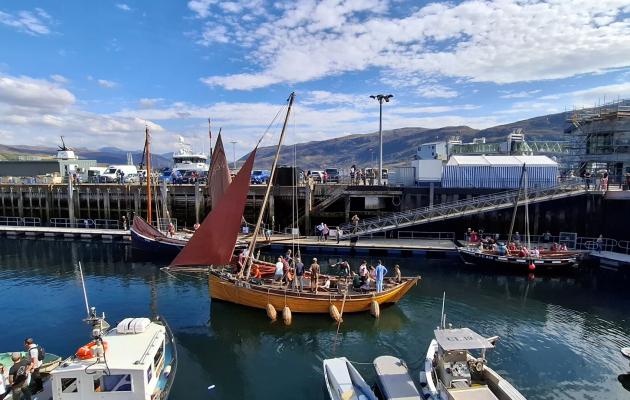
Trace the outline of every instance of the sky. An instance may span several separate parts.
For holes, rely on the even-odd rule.
[[[394,97],[383,109],[383,129],[407,127],[436,127],[462,125],[483,128],[541,115],[586,107],[630,96],[630,0],[517,0],[432,2],[396,0],[314,0],[272,1],[258,0],[124,1],[18,1],[0,2],[0,144],[57,145],[62,134],[68,145],[93,149],[110,146],[133,150],[143,147],[145,125],[151,129],[154,152],[175,151],[180,135],[197,150],[208,150],[208,117],[215,135],[221,127],[225,144],[234,140],[238,157],[251,150],[261,136],[265,146],[276,143],[281,111],[290,92],[297,92],[286,143],[304,142],[378,130],[379,106],[369,95],[393,93]]]

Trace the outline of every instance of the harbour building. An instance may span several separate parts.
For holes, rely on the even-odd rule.
[[[0,160],[0,179],[5,182],[19,183],[23,178],[35,181],[35,177],[46,177],[50,178],[50,183],[60,182],[70,174],[76,174],[86,179],[89,168],[96,167],[98,161],[94,160],[79,159],[74,151],[62,145],[57,152],[56,156],[51,158],[28,156],[20,156],[15,160]]]
[[[568,127],[564,130],[570,139],[570,150],[567,160],[573,168],[583,174],[587,171],[594,173],[605,170],[610,174],[611,182],[617,182],[630,174],[630,100],[621,100],[597,107],[574,111],[568,119]]]

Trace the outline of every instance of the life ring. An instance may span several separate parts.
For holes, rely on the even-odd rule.
[[[79,359],[90,359],[96,357],[96,352],[93,350],[100,344],[95,341],[93,341],[81,347],[77,350],[76,355]],[[102,341],[103,350],[106,351],[108,350],[108,342]]]

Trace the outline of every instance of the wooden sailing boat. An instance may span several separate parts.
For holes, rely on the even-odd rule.
[[[148,212],[146,221],[139,216],[135,216],[130,230],[133,248],[146,254],[157,255],[174,258],[188,243],[189,237],[184,236],[170,237],[154,227],[149,219],[151,214]],[[207,191],[212,203],[216,204],[218,200],[225,192],[231,181],[230,173],[221,137],[220,131],[211,158],[211,162],[208,176]],[[147,127],[146,133],[147,137],[145,147],[145,153],[148,161],[150,158],[150,135]],[[150,199],[151,182],[150,174],[147,174],[147,196]],[[149,210],[151,209],[149,200],[147,204]]]
[[[404,278],[400,283],[388,281],[381,293],[354,291],[350,286],[338,281],[332,284],[330,289],[316,293],[293,290],[261,279],[250,279],[251,272],[260,267],[253,259],[253,253],[272,185],[281,147],[294,98],[293,92],[289,98],[289,102],[267,189],[250,244],[246,270],[237,274],[232,268],[226,266],[231,259],[245,205],[256,149],[251,154],[224,194],[185,247],[172,262],[170,267],[173,271],[194,266],[209,267],[209,290],[212,298],[261,309],[273,309],[301,313],[332,313],[332,306],[342,312],[357,312],[377,309],[380,304],[396,303],[419,281],[419,277]]]
[[[521,190],[524,194],[523,204],[525,212],[525,243],[527,250],[531,251],[531,245],[529,225],[528,198],[528,176],[526,166],[523,165],[518,194],[515,203],[508,237],[507,244],[497,245],[497,249],[486,249],[481,245],[469,245],[458,248],[460,256],[465,263],[474,265],[485,269],[489,269],[505,273],[511,273],[556,272],[568,271],[577,267],[581,256],[581,252],[573,251],[557,251],[541,250],[539,257],[534,257],[530,254],[511,252],[507,247],[512,241],[512,234],[520,201]]]

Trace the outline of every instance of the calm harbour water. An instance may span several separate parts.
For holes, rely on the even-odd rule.
[[[209,301],[207,281],[194,276],[170,276],[159,270],[160,263],[132,261],[131,248],[123,244],[92,241],[33,240],[0,238],[0,289],[3,294],[3,328],[0,332],[0,352],[20,348],[23,338],[31,335],[50,352],[67,356],[89,339],[89,329],[81,321],[85,314],[77,263],[82,260],[90,303],[107,314],[109,322],[113,323],[127,316],[164,315],[173,328],[178,339],[180,363],[171,399],[325,399],[321,362],[324,358],[343,355],[356,362],[371,362],[377,355],[390,354],[406,359],[415,380],[440,313],[442,292],[447,291],[447,319],[456,326],[467,326],[487,336],[498,335],[502,338],[489,356],[489,363],[508,379],[529,399],[629,399],[630,395],[618,380],[618,375],[630,372],[629,362],[620,355],[619,348],[630,345],[630,296],[626,288],[598,278],[537,278],[530,281],[526,277],[488,275],[467,270],[454,258],[428,258],[382,259],[388,267],[399,262],[405,275],[422,275],[424,280],[397,305],[382,309],[380,320],[375,320],[368,313],[344,316],[341,333],[335,346],[336,324],[327,316],[293,315],[293,326],[269,322],[263,310],[253,310],[230,304]],[[370,384],[375,378],[371,365],[359,365],[358,369]],[[318,254],[323,265],[339,259]],[[350,259],[354,268],[358,261]]]

